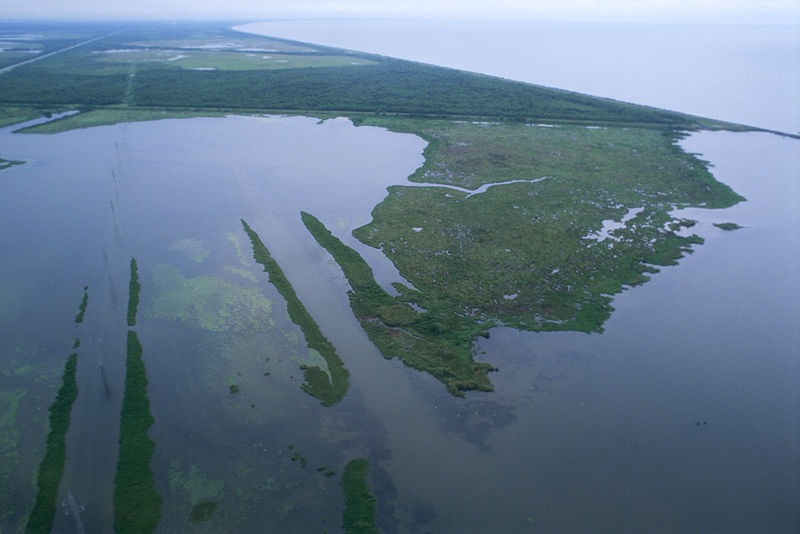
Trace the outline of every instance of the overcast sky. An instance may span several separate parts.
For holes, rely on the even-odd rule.
[[[0,20],[14,18],[55,19],[194,19],[199,18],[264,20],[278,18],[358,17],[436,17],[514,19],[612,20],[710,22],[800,23],[800,0],[224,0],[1,0],[0,5]]]

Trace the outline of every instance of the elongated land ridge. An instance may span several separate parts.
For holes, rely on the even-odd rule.
[[[31,113],[79,109],[82,112],[26,129],[30,132],[54,132],[131,120],[217,115],[230,112],[310,115],[324,119],[344,115],[356,124],[415,134],[427,141],[424,164],[409,177],[419,183],[451,187],[391,187],[384,201],[374,208],[372,222],[353,232],[362,243],[381,249],[410,285],[395,284],[398,296],[391,296],[376,283],[366,262],[310,214],[301,214],[314,239],[332,254],[350,283],[350,307],[372,341],[386,358],[398,357],[407,365],[432,374],[455,396],[470,390],[491,391],[491,362],[475,362],[474,340],[499,324],[529,330],[601,331],[611,313],[614,294],[646,281],[660,266],[673,264],[703,240],[689,233],[693,221],[676,218],[670,213],[678,207],[726,208],[744,199],[725,185],[715,181],[705,163],[676,145],[683,132],[697,129],[747,130],[753,128],[653,108],[472,73],[289,40],[244,34],[212,24],[106,26],[96,28],[97,40],[86,33],[70,37],[84,44],[0,75],[0,104],[5,122],[30,119]],[[347,374],[334,352],[311,347],[316,335],[305,331],[309,346],[320,352],[328,362],[330,377],[321,368],[305,367],[306,390],[324,403],[333,403],[346,389]],[[275,261],[263,260],[270,277],[290,304],[288,311],[298,325],[314,324]],[[257,235],[244,223],[257,260],[270,258]],[[503,184],[474,195],[467,193],[489,184]],[[267,57],[246,50],[271,51]]]
[[[300,300],[291,284],[258,235],[243,219],[241,222],[251,242],[254,260],[262,266],[269,276],[269,280],[276,288],[286,301],[289,318],[301,328],[309,349],[317,351],[327,363],[327,372],[317,366],[301,366],[305,380],[302,389],[319,400],[324,406],[330,406],[340,401],[346,393],[349,386],[349,374],[343,363],[337,354],[334,347],[321,332],[316,322]]]

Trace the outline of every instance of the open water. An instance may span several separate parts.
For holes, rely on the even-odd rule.
[[[342,273],[306,232],[297,215],[301,208],[316,215],[343,240],[357,247],[349,232],[366,221],[388,185],[399,184],[421,163],[422,140],[373,128],[354,128],[344,119],[318,124],[307,118],[230,118],[114,125],[48,136],[0,134],[3,157],[28,163],[0,172],[0,277],[3,347],[0,391],[20,397],[16,425],[21,452],[10,489],[3,487],[0,531],[14,531],[34,494],[29,481],[43,451],[45,415],[73,340],[79,338],[79,392],[67,441],[67,465],[59,499],[69,491],[84,508],[86,532],[112,531],[112,496],[124,370],[128,261],[136,256],[143,288],[137,330],[144,349],[157,448],[152,467],[165,504],[159,532],[340,532],[343,499],[337,482],[346,461],[362,455],[370,460],[370,485],[378,501],[378,527],[385,532],[796,532],[800,526],[800,404],[798,212],[800,141],[770,134],[700,133],[682,143],[713,163],[715,175],[749,200],[725,211],[692,210],[706,244],[645,284],[618,295],[604,334],[530,333],[500,327],[480,343],[481,358],[501,368],[491,376],[497,391],[453,399],[435,379],[381,358],[351,314]],[[351,387],[343,402],[327,409],[301,391],[301,363],[314,363],[297,328],[288,321],[282,299],[252,258],[240,218],[260,234],[349,370]],[[719,114],[703,106],[704,90],[681,108],[656,101],[670,90],[658,84],[647,103],[734,121],[737,105]],[[656,77],[675,51],[666,49],[628,79]],[[218,511],[209,523],[186,523],[193,504],[216,501]],[[797,132],[798,122],[777,123],[756,107],[747,111],[751,124]],[[525,43],[507,47],[518,63],[543,41],[534,31]],[[369,259],[385,285],[397,276],[390,264],[373,253]],[[84,285],[90,286],[86,322],[73,324]],[[70,532],[72,520],[59,512],[55,531]],[[742,230],[723,232],[711,222],[741,223]],[[321,35],[294,35],[308,41],[334,45]],[[777,99],[771,105],[792,110],[797,101]],[[327,478],[317,467],[331,467],[337,474]],[[764,73],[777,84],[785,74]]]

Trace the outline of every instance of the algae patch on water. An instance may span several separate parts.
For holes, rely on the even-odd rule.
[[[183,254],[187,256],[196,263],[203,263],[209,256],[211,254],[210,250],[204,247],[202,241],[198,239],[188,238],[175,241],[170,247],[170,249]]]
[[[216,277],[207,276],[187,277],[174,265],[159,265],[151,269],[153,295],[143,312],[149,318],[183,322],[190,325],[214,332],[222,332],[231,331],[236,334],[258,331],[262,331],[274,325],[272,317],[272,303],[256,288],[239,286]]]
[[[169,477],[170,492],[180,500],[188,502],[190,509],[187,518],[187,522],[196,523],[208,521],[213,518],[223,493],[224,481],[206,476],[197,465],[191,465],[187,468],[183,468],[180,461],[176,461],[170,466]]]

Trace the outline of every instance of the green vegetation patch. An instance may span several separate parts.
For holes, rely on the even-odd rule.
[[[79,306],[79,311],[75,318],[74,323],[81,323],[83,322],[88,303],[88,286],[84,286],[84,290],[81,302]]]
[[[7,160],[2,158],[0,158],[0,170],[3,170],[11,167],[15,165],[19,165],[23,163],[22,161]]]
[[[44,110],[26,106],[0,106],[0,128],[36,119],[44,116],[48,116],[51,114]]]
[[[203,263],[211,253],[210,249],[205,248],[201,240],[192,238],[185,238],[176,241],[169,247],[173,250],[184,254],[196,263]]]
[[[730,222],[726,222],[724,223],[713,223],[713,227],[714,226],[723,230],[727,231],[731,231],[740,229],[743,227],[735,223]]]
[[[212,518],[216,510],[218,503],[217,501],[202,501],[193,507],[188,517],[187,521],[190,523],[198,523],[208,521]]]
[[[58,392],[55,400],[49,409],[50,415],[50,431],[47,438],[45,455],[40,464],[37,479],[38,491],[34,505],[29,517],[26,528],[27,533],[47,534],[52,530],[56,508],[56,501],[59,485],[62,477],[66,455],[66,435],[70,422],[70,415],[72,406],[77,396],[77,383],[76,379],[77,359],[77,354],[71,354],[66,363],[62,379],[62,385]]]
[[[119,458],[115,477],[114,504],[114,530],[119,533],[141,534],[153,532],[161,516],[162,497],[156,488],[150,463],[155,449],[155,443],[148,435],[148,430],[154,422],[147,393],[148,382],[142,354],[142,347],[135,332],[129,329],[127,340],[127,351],[125,388],[122,406],[119,445]]]
[[[130,267],[129,297],[127,315],[127,322],[128,326],[134,326],[136,323],[136,319],[139,301],[139,295],[141,287],[139,281],[137,265],[135,258],[131,258]]]
[[[188,502],[191,508],[187,519],[188,523],[197,523],[211,520],[216,512],[225,484],[223,480],[210,478],[203,474],[198,466],[192,465],[185,469],[181,465],[177,460],[171,465],[169,473],[170,490],[172,494]]]
[[[369,337],[386,358],[398,357],[405,364],[416,369],[428,372],[442,382],[452,394],[462,396],[466,390],[492,391],[492,387],[487,374],[493,369],[489,364],[473,361],[472,342],[476,336],[485,334],[488,325],[453,313],[441,306],[430,307],[424,312],[417,312],[399,298],[391,296],[376,283],[371,269],[359,254],[336,238],[319,220],[303,211],[302,219],[307,228],[320,245],[330,253],[342,270],[351,287],[349,294],[351,308]]]
[[[350,461],[345,468],[340,484],[343,490],[345,502],[345,507],[343,513],[343,526],[345,534],[378,534],[374,525],[376,511],[375,498],[371,495],[366,482],[366,476],[369,465],[368,461],[362,457]]]
[[[321,332],[317,324],[300,300],[291,284],[278,264],[272,257],[258,235],[243,219],[242,224],[252,244],[254,261],[262,265],[269,276],[269,280],[286,300],[289,317],[303,332],[308,348],[319,353],[327,364],[327,373],[318,366],[302,366],[305,382],[302,386],[303,390],[318,399],[326,407],[337,403],[343,398],[349,387],[349,374],[334,347]]]
[[[207,111],[198,112],[174,110],[117,107],[117,108],[93,109],[41,124],[18,130],[19,133],[53,134],[75,129],[116,124],[122,122],[137,122],[178,118],[183,119],[204,116],[220,116],[224,114]]]
[[[441,182],[471,188],[498,181],[545,178],[536,183],[518,183],[496,186],[473,196],[452,189],[432,187],[392,187],[387,198],[373,211],[373,222],[353,232],[362,242],[381,249],[395,263],[401,275],[417,289],[398,287],[406,301],[425,309],[446,308],[463,317],[527,329],[565,329],[598,332],[611,311],[611,296],[628,286],[646,281],[657,265],[671,265],[701,240],[698,236],[680,237],[675,231],[692,223],[668,215],[677,206],[728,207],[743,199],[728,187],[714,180],[702,161],[679,150],[671,136],[656,130],[617,128],[590,129],[573,126],[540,128],[517,125],[477,125],[461,123],[449,130],[437,124],[423,132],[434,141],[426,156],[426,165],[413,176],[418,180]],[[495,164],[485,167],[477,160],[494,158]],[[618,228],[603,232],[610,222]]]
[[[237,335],[241,335],[265,330],[273,325],[271,301],[262,295],[258,288],[239,286],[216,277],[202,276],[188,278],[174,265],[160,265],[153,268],[151,272],[153,280],[153,296],[144,312],[148,318],[178,321],[213,332],[231,332]]]

